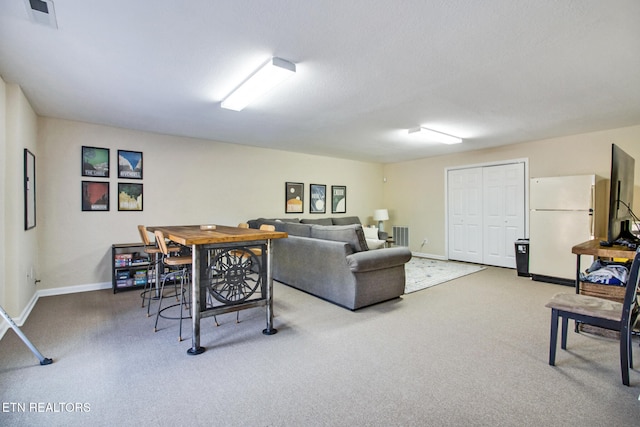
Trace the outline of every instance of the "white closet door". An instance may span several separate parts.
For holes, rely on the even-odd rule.
[[[448,258],[452,260],[472,262],[511,268],[516,268],[514,242],[526,236],[525,231],[525,163],[510,164],[451,170],[447,172],[448,245]]]
[[[518,239],[525,237],[524,164],[517,163],[513,164],[487,167],[483,167],[483,198],[484,202],[483,217],[484,228],[483,239],[483,263],[496,266],[516,268],[514,243]]]
[[[481,263],[483,258],[482,229],[482,167],[448,171],[448,229],[448,258],[454,260]]]

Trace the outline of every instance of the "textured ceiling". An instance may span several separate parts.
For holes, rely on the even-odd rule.
[[[525,1],[501,0],[312,0],[192,0],[181,2],[173,0],[54,0],[57,30],[29,20],[24,0],[0,1],[0,74],[7,83],[18,83],[39,115],[141,130],[321,155],[378,162],[392,162],[573,134],[640,124],[640,0],[547,0]],[[222,110],[219,102],[253,70],[272,55],[297,63],[297,75],[241,112]],[[406,130],[422,124],[466,139],[459,145],[418,144],[407,139]]]

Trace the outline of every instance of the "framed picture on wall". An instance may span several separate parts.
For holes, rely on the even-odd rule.
[[[309,213],[326,213],[326,185],[316,184],[310,184],[310,200]]]
[[[82,181],[82,211],[109,211],[109,182]]]
[[[35,155],[27,149],[24,149],[24,198],[25,220],[25,230],[33,229],[36,225],[36,191],[35,168]]]
[[[110,150],[107,148],[101,148],[82,146],[82,176],[97,177],[109,177],[110,161]]]
[[[289,182],[285,182],[285,213],[301,213],[304,211],[303,207],[304,203],[304,183]]]
[[[332,204],[332,213],[346,213],[346,186],[331,186]]]
[[[118,150],[118,178],[135,179],[143,179],[143,161],[142,152],[121,150]]]
[[[118,183],[118,211],[143,211],[143,184],[133,183]]]

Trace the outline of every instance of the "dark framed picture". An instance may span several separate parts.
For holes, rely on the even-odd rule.
[[[143,184],[133,183],[118,183],[118,211],[143,211]]]
[[[332,206],[332,213],[346,213],[346,186],[331,186]]]
[[[35,155],[27,149],[24,149],[24,198],[25,220],[25,230],[33,229],[36,225],[36,191],[35,168]]]
[[[326,213],[326,185],[316,184],[310,184],[310,198],[309,213]]]
[[[304,183],[289,182],[285,182],[285,213],[301,213],[304,211],[303,207],[304,203]]]
[[[82,149],[82,176],[97,177],[109,177],[110,161],[110,150],[106,148],[102,148],[83,146]]]
[[[82,211],[109,211],[109,182],[82,181]]]
[[[118,178],[135,179],[143,179],[143,159],[142,152],[118,150]]]

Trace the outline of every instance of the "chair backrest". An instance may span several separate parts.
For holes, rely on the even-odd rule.
[[[168,247],[167,247],[163,232],[159,230],[156,230],[154,234],[155,234],[155,239],[159,249],[166,256],[168,256]]]
[[[152,245],[149,239],[147,230],[145,226],[143,225],[138,225],[138,229],[142,240],[145,245],[146,246],[150,246]]]
[[[626,286],[625,295],[623,305],[622,321],[623,325],[628,323],[632,315],[637,304],[637,292],[640,276],[639,277],[640,263],[640,249],[638,249],[635,254],[630,270]]]
[[[262,224],[259,229],[265,231],[275,231],[275,226],[273,225],[266,224]]]

